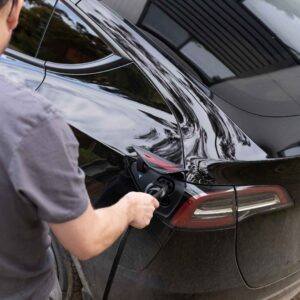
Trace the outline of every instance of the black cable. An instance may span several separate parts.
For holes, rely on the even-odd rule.
[[[128,237],[132,229],[133,228],[129,226],[121,238],[119,246],[113,262],[109,276],[107,282],[103,296],[103,300],[107,300],[109,295],[114,278],[122,255],[124,249],[128,239]]]
[[[128,238],[129,235],[133,227],[129,226],[122,236],[112,265],[108,278],[106,286],[104,292],[102,300],[108,300],[109,295],[111,288],[121,257],[126,245]],[[166,195],[168,187],[166,186],[160,186],[160,187],[159,191],[155,190],[155,194],[153,196],[154,198],[161,199]],[[148,191],[149,195],[150,194],[152,193]]]

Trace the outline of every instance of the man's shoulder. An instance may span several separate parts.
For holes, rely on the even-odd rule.
[[[37,123],[48,119],[58,114],[58,112],[53,106],[51,102],[42,96],[35,92],[30,90],[25,87],[12,82],[8,79],[3,76],[0,76],[0,107],[1,105],[0,114],[0,119],[2,120],[6,119],[7,122],[14,121],[20,121],[19,125],[22,126],[22,120],[26,122],[27,124],[33,126]]]
[[[12,82],[8,79],[0,75],[0,118],[1,122],[0,131],[1,148],[0,157],[0,162],[3,161],[3,157],[6,159],[12,155],[20,142],[34,130],[42,126],[47,122],[61,117],[58,111],[53,106],[49,100],[38,94],[26,88]]]

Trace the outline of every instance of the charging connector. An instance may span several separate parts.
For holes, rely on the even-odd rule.
[[[155,183],[151,183],[146,187],[145,192],[151,195],[157,199],[159,201],[160,201],[167,195],[168,189],[168,185],[164,184]]]

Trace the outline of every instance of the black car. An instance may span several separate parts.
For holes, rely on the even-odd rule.
[[[161,199],[161,205],[150,225],[145,230],[131,230],[108,299],[290,299],[300,291],[300,210],[299,206],[300,186],[300,103],[299,64],[300,42],[297,29],[300,23],[300,2],[296,0],[244,0],[200,0],[128,1],[126,7],[129,19],[138,7],[139,12],[132,22],[127,21],[97,0],[25,0],[19,27],[15,32],[9,48],[0,60],[0,71],[14,81],[23,84],[50,99],[66,118],[80,143],[79,164],[86,174],[86,185],[94,207],[107,207],[131,190],[148,191],[167,186],[167,195]],[[87,261],[80,261],[66,253],[55,240],[53,246],[57,261],[58,276],[66,299],[80,299],[79,291],[85,299],[101,299],[119,242],[102,254]],[[111,5],[117,10],[121,4],[111,0]]]

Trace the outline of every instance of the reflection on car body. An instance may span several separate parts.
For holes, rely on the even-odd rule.
[[[143,186],[141,178],[151,173],[136,171],[133,166],[137,157],[136,147],[143,149],[153,158],[184,167],[185,172],[179,176],[167,175],[182,191],[175,201],[166,201],[163,208],[171,214],[155,216],[149,227],[144,230],[134,230],[129,238],[109,299],[263,299],[295,292],[299,280],[300,258],[298,237],[299,227],[299,132],[298,37],[292,33],[289,37],[270,15],[274,13],[288,26],[298,26],[300,6],[296,0],[280,1],[257,0],[253,1],[214,1],[104,0],[103,2],[137,25],[133,26],[97,0],[65,1],[26,0],[20,28],[16,31],[9,50],[0,59],[0,69],[14,80],[46,96],[63,114],[72,128],[79,142],[79,164],[86,174],[86,183],[93,206],[100,207],[111,205],[129,190],[140,190]],[[86,262],[75,261],[85,292],[93,299],[101,299],[118,243],[110,249]],[[71,282],[64,282],[61,278],[60,282],[66,295]],[[28,36],[26,29],[35,29],[32,36]]]

